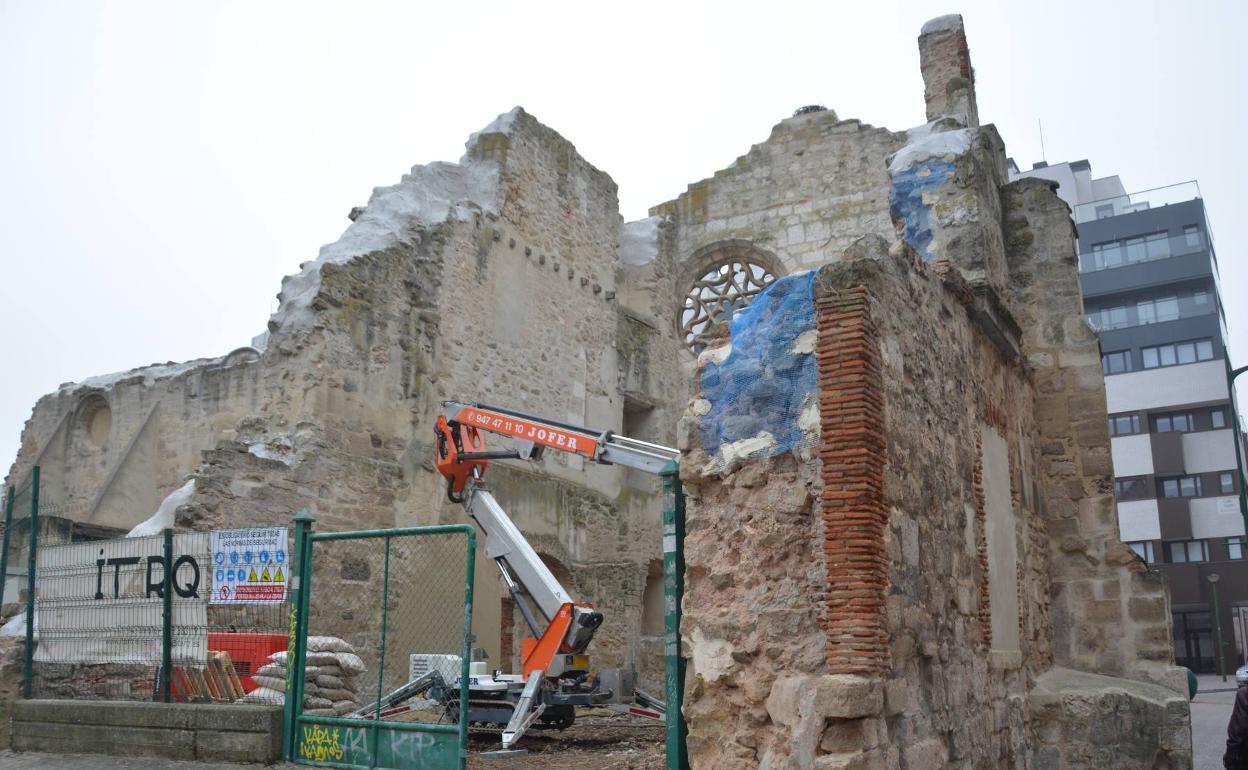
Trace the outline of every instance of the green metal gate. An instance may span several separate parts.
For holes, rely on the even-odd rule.
[[[298,764],[340,768],[391,768],[395,770],[463,770],[467,761],[467,721],[456,717],[467,711],[476,533],[469,524],[313,534],[313,518],[303,511],[296,517],[295,570],[291,583],[292,599],[286,677],[285,756]],[[458,701],[447,704],[419,698],[391,704],[386,697],[430,667],[442,673],[449,687],[458,678]]]

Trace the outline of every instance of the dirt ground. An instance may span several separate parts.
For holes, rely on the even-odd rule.
[[[470,735],[468,768],[476,770],[664,770],[664,726],[659,722],[613,714],[609,716],[579,716],[573,726],[563,731],[537,730],[529,733],[521,739],[519,747],[529,750],[525,755],[491,758],[479,756],[481,752],[499,748],[498,735],[482,734]]]

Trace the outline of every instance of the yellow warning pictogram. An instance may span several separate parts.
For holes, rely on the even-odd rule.
[[[282,570],[281,566],[278,566],[275,575],[273,579],[275,583],[276,582],[281,583],[285,581]]]
[[[256,573],[253,566],[249,572],[248,582],[258,582]]]
[[[272,578],[270,574],[267,566],[263,568],[262,573],[260,577],[260,582],[272,582]]]

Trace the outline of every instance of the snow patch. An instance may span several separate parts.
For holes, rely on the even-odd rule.
[[[143,522],[137,525],[124,536],[128,538],[149,536],[158,534],[163,530],[174,526],[176,509],[180,506],[188,503],[195,492],[195,480],[191,479],[181,487],[171,493],[162,501],[153,515]]]
[[[309,307],[321,287],[321,269],[328,264],[344,264],[360,256],[412,241],[415,228],[433,225],[452,220],[469,221],[476,212],[497,214],[499,165],[492,161],[477,161],[463,165],[441,162],[414,166],[397,185],[375,189],[365,209],[336,242],[322,247],[316,260],[306,263],[299,273],[285,278],[279,296],[279,307],[270,320],[270,328],[309,325],[314,317]]]
[[[912,168],[923,161],[935,158],[951,160],[969,151],[976,131],[969,128],[950,129],[950,121],[945,117],[907,131],[908,143],[892,156],[889,162],[889,170],[891,174],[896,175]]]
[[[963,17],[959,14],[949,14],[934,18],[925,23],[921,29],[921,36],[938,32],[959,30],[964,28]]]
[[[24,637],[26,632],[26,613],[23,611],[15,615],[0,627],[0,636]],[[35,638],[38,639],[38,622],[36,613],[34,624]]]
[[[299,464],[300,458],[296,453],[293,442],[289,436],[279,436],[267,441],[258,441],[248,445],[248,452],[257,458],[278,461],[289,467]]]
[[[523,110],[519,105],[509,111],[498,116],[489,124],[478,131],[471,134],[466,144],[466,153],[460,162],[465,164],[478,142],[479,137],[489,134],[501,133],[509,135],[515,120]]]
[[[66,395],[85,388],[108,389],[121,381],[141,376],[146,387],[159,380],[175,377],[197,368],[218,365],[223,362],[224,356],[216,358],[203,358],[181,363],[154,364],[144,367],[139,367],[125,371],[91,377],[75,383],[63,384],[58,390],[59,395]]]
[[[620,229],[619,240],[619,253],[621,261],[626,265],[639,266],[650,263],[657,257],[659,250],[658,236],[659,226],[664,219],[658,215],[623,224]]]

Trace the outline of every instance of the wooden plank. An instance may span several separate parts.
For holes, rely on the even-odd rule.
[[[236,698],[241,698],[246,694],[228,652],[220,651],[220,660],[226,673],[228,680]]]
[[[232,683],[226,668],[224,652],[214,652],[209,654],[209,669],[216,683],[222,700],[232,702],[237,697],[234,692]]]

